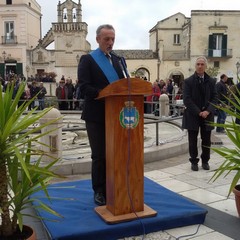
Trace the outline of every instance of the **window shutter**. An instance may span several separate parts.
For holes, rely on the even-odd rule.
[[[1,77],[3,77],[4,79],[5,75],[5,71],[4,73],[5,68],[5,64],[4,63],[0,63],[0,73]]]
[[[16,70],[17,74],[22,74],[23,73],[22,64],[23,63],[17,63]]]
[[[222,48],[222,55],[223,57],[227,56],[227,35],[223,35]]]
[[[211,57],[213,56],[213,43],[214,45],[213,40],[213,35],[209,35],[209,41],[208,52],[208,56]]]

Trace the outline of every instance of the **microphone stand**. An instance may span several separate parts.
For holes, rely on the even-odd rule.
[[[132,105],[130,104],[132,100],[131,93],[131,82],[130,77],[127,70],[127,66],[124,58],[119,56],[114,52],[112,50],[111,54],[115,56],[119,59],[119,64],[123,73],[124,77],[127,78],[128,86],[128,100],[129,106]],[[130,202],[132,210],[132,212],[133,212],[137,215],[135,210],[134,205],[132,201],[132,197],[129,191],[129,174],[128,176],[129,168],[129,163],[131,155],[130,141],[131,137],[131,128],[128,128],[128,140],[127,138],[128,144],[128,154],[127,165],[126,173],[127,171],[126,178],[127,178],[126,181],[128,185],[127,190],[128,188],[128,195]],[[139,218],[138,215],[137,217]]]
[[[123,73],[124,77],[125,78],[129,78],[129,75],[127,69],[126,63],[124,58],[119,56],[120,55],[118,55],[113,51],[111,51],[110,54],[113,55],[118,58],[119,62],[119,64]]]

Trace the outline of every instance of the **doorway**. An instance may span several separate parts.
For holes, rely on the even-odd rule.
[[[6,63],[5,66],[5,75],[13,75],[17,73],[17,70],[16,63]]]

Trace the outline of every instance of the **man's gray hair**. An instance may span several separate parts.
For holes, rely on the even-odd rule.
[[[197,57],[197,58],[195,62],[195,64],[196,64],[198,60],[203,60],[204,61],[206,66],[207,66],[208,62],[205,56],[201,56]]]
[[[115,33],[115,30],[113,26],[109,24],[102,24],[104,25],[101,25],[97,28],[96,33],[97,37],[99,35],[101,30],[105,28],[105,29],[109,29],[114,31]]]

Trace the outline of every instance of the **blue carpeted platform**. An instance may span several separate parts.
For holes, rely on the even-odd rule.
[[[94,210],[96,206],[93,201],[93,193],[90,180],[83,180],[53,184],[49,188],[49,193],[52,198],[51,203],[47,200],[43,200],[56,211],[61,214],[64,218],[60,219],[44,212],[37,212],[41,217],[58,220],[57,222],[42,220],[51,238],[55,240],[97,240],[109,240],[132,236],[142,235],[142,234],[184,226],[196,224],[200,224],[204,222],[207,211],[179,195],[165,188],[146,178],[144,178],[144,203],[159,213],[156,217],[144,218],[122,223],[110,225],[104,222]],[[32,196],[33,197],[40,196],[44,196],[43,191]],[[58,198],[70,198],[73,200],[62,200]],[[74,187],[64,188],[68,186],[72,186]]]

